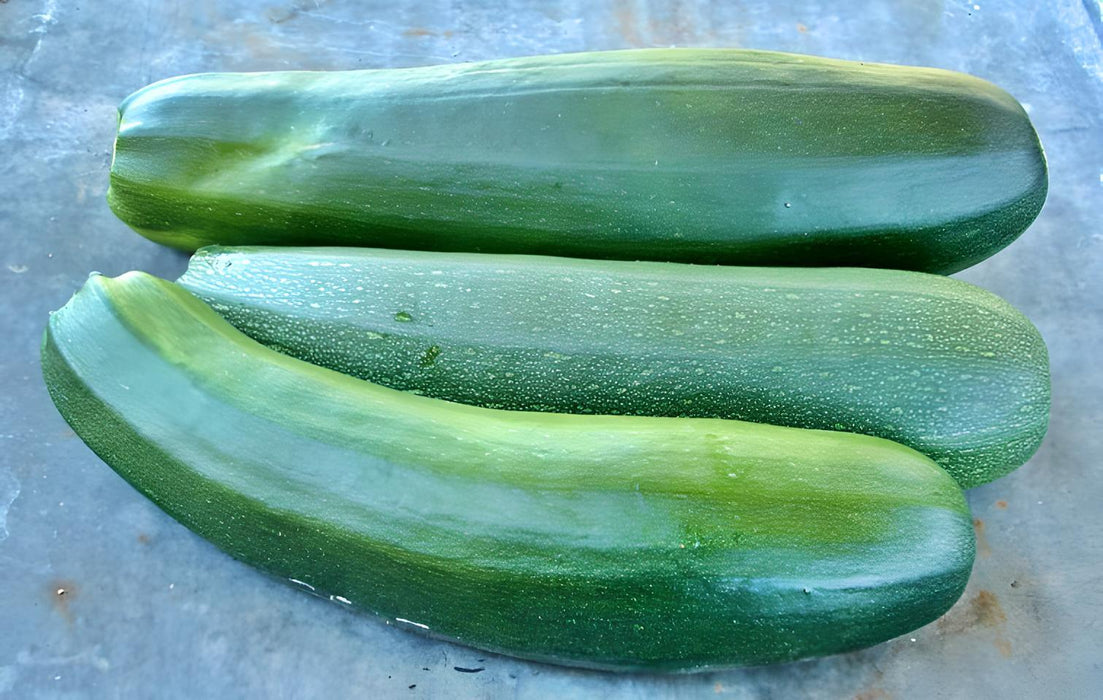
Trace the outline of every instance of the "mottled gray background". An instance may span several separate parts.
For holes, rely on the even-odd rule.
[[[1103,375],[1097,355],[1103,343],[1103,155],[1103,59],[1099,0],[807,2],[647,2],[432,0],[411,3],[304,0],[220,1],[0,0],[0,431],[0,696],[39,697],[658,696],[878,698],[907,697],[1100,697],[1103,685],[1100,460],[1103,450]],[[1025,104],[1040,133],[1051,167],[1051,195],[1037,223],[1013,246],[960,276],[1005,296],[1038,324],[1050,347],[1053,370],[1053,425],[1037,457],[1012,476],[970,492],[980,551],[965,598],[940,621],[893,642],[852,654],[777,667],[680,677],[620,676],[527,663],[420,638],[301,594],[226,557],[151,506],[86,449],[54,411],[40,379],[36,353],[47,312],[63,304],[92,269],[113,275],[134,268],[173,278],[183,269],[185,257],[143,240],[113,218],[104,201],[117,102],[146,83],[176,74],[210,70],[331,69],[403,66],[553,52],[672,45],[754,47],[967,71],[999,83]],[[453,666],[484,668],[480,673],[458,673]]]

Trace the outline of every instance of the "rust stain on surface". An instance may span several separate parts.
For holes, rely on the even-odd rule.
[[[889,700],[892,696],[887,692],[880,688],[872,688],[854,695],[854,700]]]
[[[634,47],[642,47],[645,43],[638,30],[639,23],[634,11],[634,2],[631,0],[620,0],[615,6],[613,12],[617,27],[618,32],[628,44]]]
[[[996,508],[1001,509],[1001,510],[1006,509],[1008,505],[1006,501],[1004,500],[997,500],[995,503]]]
[[[976,538],[976,549],[978,557],[988,557],[991,553],[991,549],[987,541],[985,533],[985,522],[977,517],[973,522]]]
[[[1006,615],[999,603],[996,595],[989,591],[982,590],[972,599],[971,604],[976,614],[976,618],[979,623],[990,627],[998,625],[1006,621]]]
[[[147,545],[150,543],[151,539],[149,535],[145,533],[140,533],[136,538],[138,542],[143,545]]]
[[[955,607],[952,611],[937,622],[937,627],[940,632],[948,635],[965,633],[971,630],[980,629],[994,630],[995,638],[991,641],[1001,655],[1006,658],[1011,656],[1013,651],[1012,646],[1004,634],[1007,616],[996,595],[988,590],[981,590],[966,603]]]
[[[296,0],[288,5],[271,7],[266,11],[266,15],[269,21],[276,24],[283,23],[296,17],[301,13],[311,10],[316,10],[321,8],[328,0]]]
[[[808,30],[807,26],[802,23],[797,23],[796,28],[799,33],[806,33]]]
[[[1001,606],[996,595],[989,590],[981,590],[964,605],[957,606],[948,614],[939,620],[937,624],[939,631],[945,634],[959,634],[977,627],[995,627],[1006,621],[1006,615]]]
[[[73,624],[73,614],[70,606],[76,598],[78,594],[78,588],[74,582],[66,579],[59,579],[51,582],[48,587],[48,593],[52,607],[67,623]]]
[[[414,27],[404,31],[402,35],[409,37],[414,37],[435,36],[436,33],[428,29],[420,27]]]

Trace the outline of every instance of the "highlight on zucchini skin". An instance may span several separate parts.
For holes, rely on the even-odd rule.
[[[938,618],[960,595],[970,571],[975,547],[971,518],[961,491],[946,473],[921,454],[889,441],[863,436],[716,420],[524,413],[477,408],[390,390],[276,353],[245,337],[184,289],[140,272],[113,279],[95,276],[49,321],[42,349],[43,374],[55,405],[80,437],[119,474],[176,519],[235,557],[338,604],[376,614],[402,628],[520,657],[595,668],[685,671],[788,660],[870,646]]]
[[[931,457],[967,488],[989,482],[1023,465],[1039,447],[1048,427],[1050,400],[1049,356],[1041,335],[1027,318],[1000,297],[963,281],[915,272],[858,268],[757,268],[346,248],[210,247],[197,252],[179,283],[206,302],[244,333],[281,352],[383,385],[448,400],[505,409],[576,413],[714,417],[869,434],[900,442]]]
[[[789,54],[727,49],[649,49],[518,58],[477,63],[362,71],[198,74],[173,78],[140,89],[121,104],[108,201],[121,220],[154,241],[191,251],[206,244],[331,245],[752,265],[889,267],[943,273],[961,270],[1003,249],[1027,228],[1042,207],[1049,183],[1044,155],[1028,116],[1010,94],[978,78],[944,70],[843,61]]]

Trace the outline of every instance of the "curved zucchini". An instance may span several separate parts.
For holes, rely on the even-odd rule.
[[[377,614],[401,627],[504,653],[553,662],[613,669],[689,670],[792,659],[868,646],[923,625],[944,612],[962,593],[974,556],[973,530],[964,497],[948,474],[920,454],[889,441],[863,436],[714,420],[499,412],[390,390],[276,353],[245,337],[183,289],[139,272],[112,280],[97,276],[49,321],[41,357],[51,398],[72,427],[111,467],[176,519],[243,561],[342,604]]]
[[[121,104],[108,201],[121,220],[152,240],[189,250],[208,244],[313,244],[757,265],[846,265],[954,272],[990,256],[1013,241],[1038,214],[1048,189],[1045,160],[1033,127],[1019,104],[1000,88],[974,77],[940,70],[842,61],[770,52],[714,49],[665,49],[558,55],[397,70],[190,75],[162,81],[134,93]]]
[[[714,417],[870,434],[901,442],[930,456],[967,488],[990,481],[1022,465],[1039,446],[1048,425],[1050,386],[1047,348],[1035,327],[1008,303],[976,286],[939,276],[893,270],[707,267],[665,263],[600,262],[552,258],[348,249],[208,248],[196,254],[180,283],[210,304],[243,332],[282,352],[384,385],[444,399],[499,408],[559,412]]]

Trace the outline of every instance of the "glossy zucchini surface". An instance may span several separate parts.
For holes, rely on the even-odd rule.
[[[1047,166],[1035,132],[1022,107],[1003,90],[978,78],[943,70],[843,61],[781,53],[722,49],[657,49],[530,57],[418,68],[358,71],[199,74],[172,78],[141,89],[121,103],[108,200],[121,219],[152,240],[189,250],[208,244],[315,244],[756,265],[892,267],[937,272],[958,271],[995,253],[1016,238],[1038,214],[1047,191]]]

